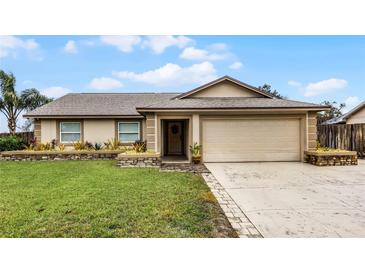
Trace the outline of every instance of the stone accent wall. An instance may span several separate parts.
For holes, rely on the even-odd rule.
[[[117,165],[121,167],[160,167],[161,165],[161,159],[159,155],[127,155],[121,154],[117,157],[118,161]]]
[[[7,161],[31,161],[54,160],[93,160],[112,159],[116,159],[121,151],[102,152],[90,151],[74,152],[76,151],[68,152],[30,152],[22,151],[20,152],[4,152],[0,154],[0,160]]]
[[[147,149],[151,151],[155,151],[155,148],[157,140],[155,132],[156,132],[156,122],[155,120],[156,118],[154,113],[147,113],[146,116],[146,135],[147,145]]]
[[[317,112],[308,112],[308,150],[314,150],[316,149],[317,141]]]
[[[41,120],[39,119],[35,119],[34,122],[34,138],[36,139],[36,143],[41,143]]]
[[[306,157],[305,161],[313,165],[322,166],[338,166],[353,165],[357,165],[358,163],[358,158],[356,154],[341,154],[323,155],[317,154],[308,152],[310,153],[306,153]]]

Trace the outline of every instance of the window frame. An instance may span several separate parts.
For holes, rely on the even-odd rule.
[[[63,121],[59,122],[59,139],[61,144],[72,144],[76,142],[81,142],[82,138],[82,128],[81,122],[77,121],[72,121],[64,122],[66,121]],[[62,124],[77,124],[75,123],[79,124],[80,128],[80,131],[78,132],[62,132]],[[72,134],[80,134],[80,139],[77,141],[63,141],[62,138],[62,133],[67,134],[67,133]]]
[[[117,133],[118,139],[121,143],[130,144],[134,143],[136,141],[140,141],[141,139],[141,122],[139,121],[118,121],[118,131]],[[123,134],[123,132],[120,132],[120,124],[137,124],[138,126],[137,132],[138,136],[137,140],[133,141],[125,141],[121,140],[120,135],[121,134]],[[127,133],[136,134],[136,132],[135,132],[124,132],[124,134],[129,134]]]

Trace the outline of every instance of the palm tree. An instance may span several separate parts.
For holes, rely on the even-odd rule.
[[[37,90],[33,88],[24,90],[19,95],[15,90],[15,86],[16,80],[15,76],[11,73],[6,73],[2,70],[0,70],[0,85],[1,89],[0,98],[0,110],[5,116],[7,118],[9,131],[11,134],[15,134],[17,125],[17,119],[21,112],[25,110],[29,111],[41,106],[54,100],[43,95]]]

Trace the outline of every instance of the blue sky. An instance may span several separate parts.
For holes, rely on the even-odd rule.
[[[17,79],[17,91],[27,88],[36,88],[46,95],[56,98],[68,92],[164,92],[169,91],[184,92],[220,76],[229,75],[249,84],[257,86],[267,83],[290,99],[319,103],[324,100],[333,100],[347,103],[348,110],[365,99],[365,36],[15,36],[2,36],[0,40],[0,68],[8,72],[13,72]],[[7,130],[5,118],[0,113],[0,132]],[[24,120],[19,120],[20,126]]]

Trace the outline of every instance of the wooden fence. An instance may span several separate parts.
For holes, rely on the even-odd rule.
[[[317,125],[317,136],[318,140],[323,147],[327,147],[336,148],[354,151],[357,151],[359,157],[364,158],[365,156],[365,124],[342,124],[338,125]]]
[[[16,135],[22,138],[25,143],[28,144],[33,140],[34,136],[34,132],[17,132]],[[2,137],[6,137],[10,135],[10,133],[0,133],[0,138]]]

